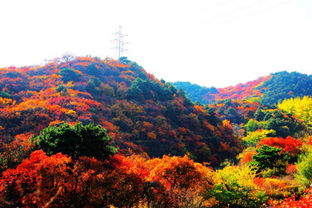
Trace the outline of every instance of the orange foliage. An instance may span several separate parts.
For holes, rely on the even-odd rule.
[[[15,101],[13,101],[13,100],[8,98],[4,98],[0,97],[0,108],[3,108],[8,106],[15,105]]]
[[[190,189],[198,189],[201,187],[211,186],[213,184],[203,184],[209,181],[212,176],[212,171],[206,167],[199,163],[196,163],[187,156],[181,157],[175,157],[163,156],[163,158],[158,158],[147,161],[147,165],[151,168],[150,173],[148,180],[151,181],[158,181],[165,186],[167,190],[174,187]]]
[[[233,128],[230,121],[228,120],[223,120],[222,123],[223,127],[225,127],[225,128],[230,130],[233,131]]]
[[[294,186],[293,183],[293,181],[286,177],[286,178],[281,179],[275,178],[255,178],[254,181],[255,184],[268,195],[271,196],[285,195],[290,193],[290,192]]]
[[[157,137],[155,133],[153,132],[148,132],[147,134],[148,138],[152,139],[156,139]]]
[[[294,164],[288,164],[286,168],[286,171],[285,171],[288,175],[292,175],[297,172],[297,166]]]
[[[240,160],[240,161],[243,165],[247,164],[247,163],[252,161],[252,156],[257,152],[255,151],[253,152],[246,152]]]
[[[194,107],[197,111],[204,112],[205,112],[205,111],[202,106],[194,105]]]

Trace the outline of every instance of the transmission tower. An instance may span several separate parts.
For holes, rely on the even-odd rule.
[[[122,56],[125,51],[127,51],[128,50],[124,47],[129,43],[127,42],[125,42],[124,39],[127,35],[123,34],[122,30],[122,26],[120,25],[119,24],[118,30],[117,32],[113,34],[115,38],[113,39],[114,45],[113,49],[115,50],[118,57],[118,59]]]

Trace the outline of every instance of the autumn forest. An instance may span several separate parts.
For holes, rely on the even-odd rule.
[[[156,208],[248,208],[269,207],[282,208],[290,207],[295,208],[312,207],[312,75],[285,71],[269,74],[252,81],[225,88],[204,87],[188,82],[168,82],[156,78],[135,62],[122,57],[117,60],[108,58],[104,59],[89,56],[77,57],[67,55],[53,60],[44,65],[0,68],[0,207],[7,208],[25,207],[30,208],[107,208],[119,207]]]

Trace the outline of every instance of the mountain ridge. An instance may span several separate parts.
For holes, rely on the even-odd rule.
[[[209,88],[200,86],[189,82],[173,82],[172,84],[179,89],[183,90],[190,99],[195,102],[199,102],[203,104],[207,104],[219,101],[221,100],[232,99],[242,100],[247,99],[260,101],[265,104],[275,104],[284,99],[296,97],[311,96],[312,94],[312,75],[303,74],[298,72],[292,72],[283,71],[279,72],[273,73],[271,75],[259,77],[259,78],[254,80],[232,86],[221,88],[217,88],[213,87]]]

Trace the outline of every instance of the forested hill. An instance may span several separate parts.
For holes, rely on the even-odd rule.
[[[170,84],[156,79],[137,64],[124,58],[116,60],[87,57],[64,57],[42,66],[17,67],[0,68],[0,121],[2,145],[14,139],[14,137],[21,138],[28,138],[48,126],[59,125],[64,122],[72,124],[79,122],[84,124],[91,123],[99,124],[106,128],[122,152],[127,153],[145,153],[153,157],[160,156],[164,154],[183,155],[188,152],[196,161],[208,161],[215,165],[225,158],[233,157],[241,148],[233,135],[233,131],[229,123],[223,122],[216,117],[212,111],[209,115],[201,106],[196,106],[178,90]]]
[[[283,71],[281,72],[274,73],[269,76],[261,77],[256,80],[245,83],[223,88],[209,88],[203,87],[187,82],[176,82],[172,84],[177,87],[177,88],[183,90],[190,99],[195,102],[199,102],[205,104],[212,103],[219,100],[232,99],[236,99],[240,100],[244,99],[259,100],[264,104],[275,104],[285,99],[296,97],[311,96],[312,94],[312,75],[308,75],[296,72],[290,72]]]

